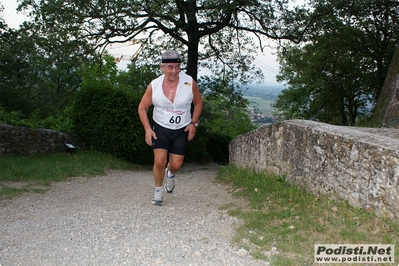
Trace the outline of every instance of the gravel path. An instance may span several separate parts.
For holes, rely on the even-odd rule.
[[[205,166],[195,166],[185,165],[177,177],[175,191],[171,194],[165,194],[163,207],[154,206],[150,203],[153,192],[153,180],[151,171],[144,170],[132,171],[111,171],[107,175],[89,178],[74,178],[68,181],[53,184],[48,192],[41,194],[26,194],[13,200],[0,202],[0,265],[5,266],[24,265],[189,265],[269,265],[269,263],[254,259],[242,249],[231,244],[234,228],[240,221],[228,215],[225,210],[218,210],[219,206],[236,201],[228,191],[229,186],[216,183],[214,178],[219,167],[213,163]]]

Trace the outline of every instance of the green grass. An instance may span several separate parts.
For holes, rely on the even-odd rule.
[[[398,247],[399,233],[399,222],[378,218],[373,214],[361,209],[350,206],[345,201],[337,201],[327,197],[317,197],[287,183],[284,177],[280,177],[238,168],[230,166],[220,168],[217,179],[233,185],[235,196],[242,197],[248,200],[248,206],[242,206],[233,204],[221,206],[220,209],[227,209],[230,215],[241,218],[244,222],[237,230],[234,239],[235,243],[247,249],[255,258],[268,260],[273,265],[293,265],[297,266],[304,265],[314,265],[314,244],[393,244]],[[399,258],[399,249],[395,248],[395,254],[396,262]],[[278,253],[271,253],[272,247],[277,248]]]
[[[88,151],[81,151],[75,154],[60,153],[52,154],[35,155],[30,157],[22,156],[2,156],[0,159],[0,199],[6,199],[13,198],[25,192],[43,192],[43,190],[34,186],[48,186],[53,182],[64,181],[70,177],[81,176],[86,176],[103,175],[107,169],[128,169],[137,168],[138,166],[105,154]],[[12,186],[13,183],[25,183],[25,185],[17,187]]]
[[[29,192],[30,190],[27,188],[16,188],[5,186],[1,186],[0,189],[0,199],[11,199],[16,197],[20,195],[25,192]]]

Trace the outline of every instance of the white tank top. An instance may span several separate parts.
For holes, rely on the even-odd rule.
[[[192,89],[192,85],[193,79],[188,75],[180,71],[179,76],[179,81],[176,92],[175,98],[173,103],[164,95],[162,86],[165,75],[162,75],[151,82],[152,88],[152,102],[154,106],[153,115],[153,120],[158,124],[166,128],[176,130],[184,127],[191,123],[191,105],[193,97]]]

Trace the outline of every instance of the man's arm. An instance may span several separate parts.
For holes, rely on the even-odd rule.
[[[150,83],[147,88],[144,94],[138,107],[138,112],[140,119],[141,122],[145,130],[145,140],[147,144],[151,146],[152,144],[152,138],[156,139],[157,138],[155,133],[152,129],[149,121],[147,113],[149,108],[152,104],[152,87]]]
[[[203,101],[197,84],[193,79],[193,84],[192,88],[193,92],[193,102],[194,108],[192,116],[192,122],[198,122],[202,111]],[[189,124],[186,128],[187,129],[184,130],[189,132],[188,136],[188,140],[191,141],[195,136],[196,132],[196,128],[193,124]]]
[[[192,121],[194,122],[198,122],[202,111],[203,103],[202,97],[199,90],[197,83],[193,80],[193,88],[192,86],[193,92],[193,98],[194,110],[192,116]]]
[[[201,115],[203,102],[202,99],[200,91],[199,91],[197,83],[194,80],[193,82],[193,101],[194,107],[193,116],[192,118],[193,122],[198,122]]]

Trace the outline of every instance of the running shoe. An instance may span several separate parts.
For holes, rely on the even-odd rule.
[[[164,187],[166,192],[168,193],[172,193],[175,187],[175,174],[171,177],[169,177],[168,173],[170,173],[170,171],[167,167],[165,170],[165,182]]]
[[[164,193],[162,189],[155,189],[154,196],[152,199],[152,204],[155,205],[162,206],[163,204],[163,197]]]

